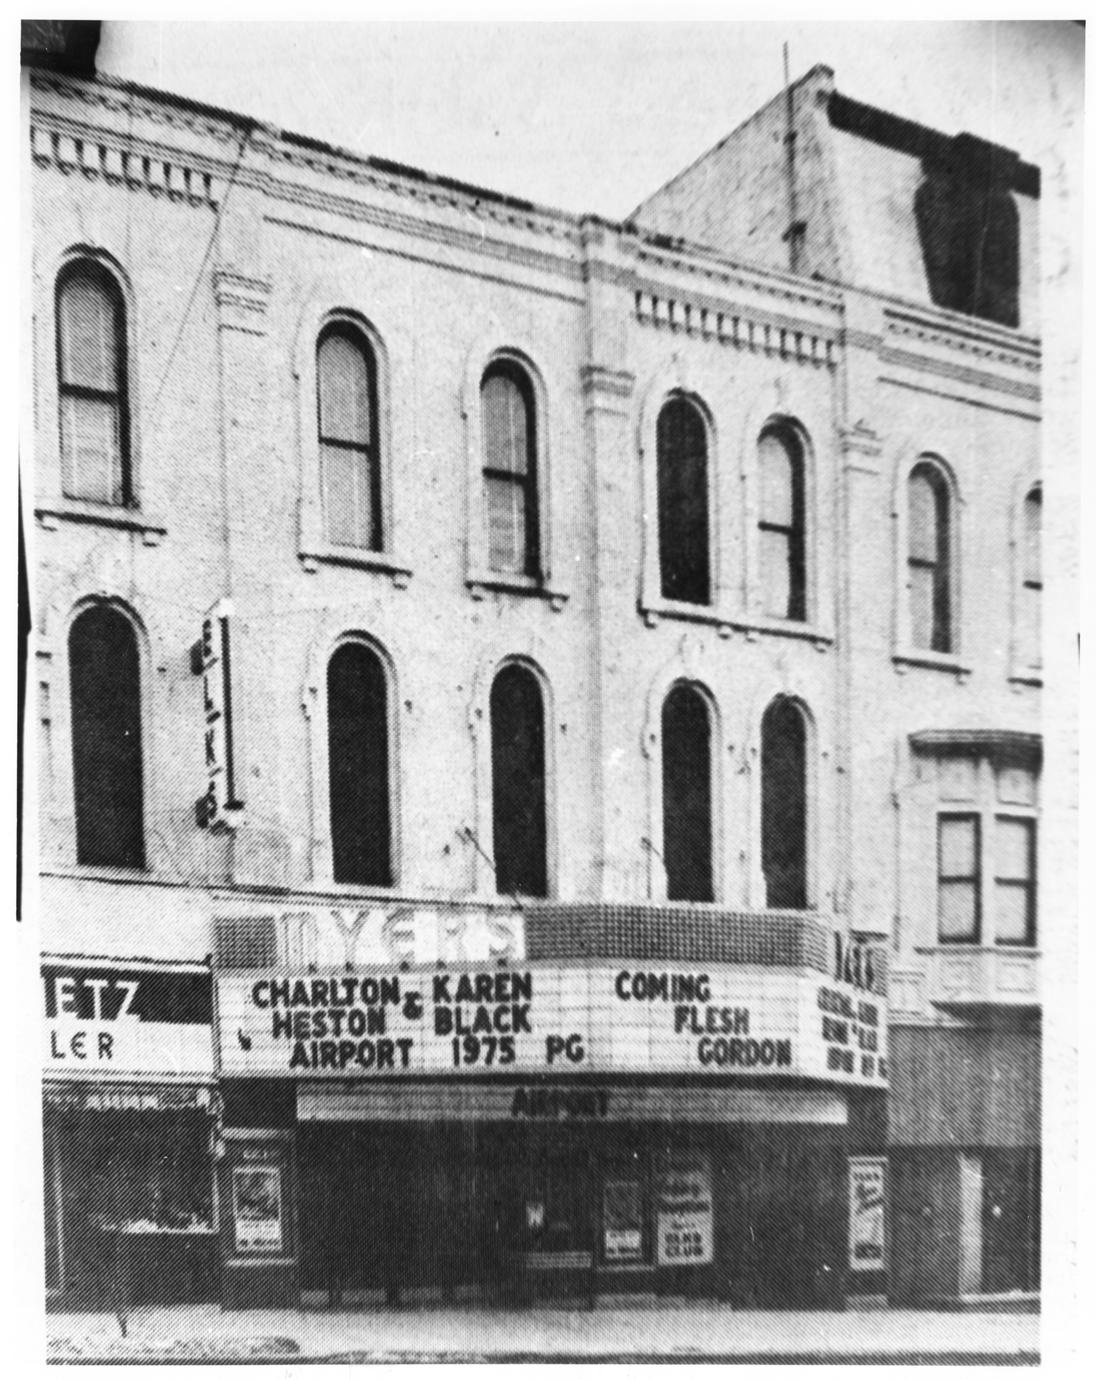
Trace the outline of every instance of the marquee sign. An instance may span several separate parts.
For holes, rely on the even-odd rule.
[[[146,1074],[208,1079],[213,1075],[212,982],[209,970],[60,962],[42,964],[44,1029],[43,1071],[48,1076],[68,1078],[104,1077]]]
[[[695,1074],[704,1076],[810,1078],[843,1085],[886,1086],[885,1010],[880,999],[846,982],[814,975],[726,966],[561,966],[525,964],[481,966],[431,972],[384,969],[304,975],[273,971],[230,972],[218,977],[219,1034],[222,1072],[227,1076],[343,1077],[348,1079],[451,1075]]]

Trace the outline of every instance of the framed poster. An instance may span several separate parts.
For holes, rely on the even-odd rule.
[[[233,1209],[236,1251],[242,1254],[281,1254],[284,1246],[281,1175],[280,1166],[247,1164],[234,1167],[232,1174]]]
[[[636,1179],[613,1178],[605,1181],[603,1187],[603,1259],[607,1265],[617,1265],[642,1263],[644,1259],[643,1236],[643,1196],[641,1183]]]
[[[710,1160],[706,1155],[677,1156],[671,1154],[662,1165],[656,1185],[657,1201],[657,1263],[661,1266],[677,1267],[707,1265],[713,1262],[713,1202]]]
[[[881,1158],[850,1158],[849,1166],[849,1268],[856,1271],[881,1270],[885,1264],[885,1212],[886,1160]]]

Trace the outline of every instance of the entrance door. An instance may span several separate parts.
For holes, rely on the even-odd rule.
[[[986,1293],[1036,1290],[1039,1286],[1039,1179],[1037,1150],[987,1151],[983,1161],[983,1289]]]

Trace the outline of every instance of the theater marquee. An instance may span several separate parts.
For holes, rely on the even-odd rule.
[[[224,1075],[347,1078],[458,1075],[682,1074],[819,1079],[842,1085],[886,1086],[885,1011],[880,998],[843,981],[792,973],[724,967],[597,966],[588,968],[522,964],[421,973],[388,969],[303,975],[274,972],[225,973],[217,980],[221,1063]]]

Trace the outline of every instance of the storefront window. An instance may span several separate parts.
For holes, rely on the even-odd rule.
[[[616,1169],[609,1167],[603,1180],[602,1201],[602,1260],[607,1267],[646,1263],[649,1255],[645,1185],[637,1170]]]
[[[529,1169],[524,1181],[518,1232],[521,1251],[538,1253],[562,1253],[590,1249],[585,1199],[586,1177],[583,1167],[570,1157],[549,1157]]]

